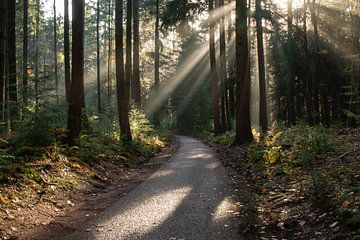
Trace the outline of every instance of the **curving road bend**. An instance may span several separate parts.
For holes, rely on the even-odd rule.
[[[180,147],[170,160],[149,178],[99,215],[95,220],[68,236],[64,236],[60,239],[81,240],[131,240],[135,239],[154,240],[234,240],[241,238],[238,234],[238,220],[236,216],[237,209],[231,196],[231,186],[225,171],[220,162],[213,154],[209,148],[199,141],[189,137],[179,136]]]

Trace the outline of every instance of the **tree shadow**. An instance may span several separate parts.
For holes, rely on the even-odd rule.
[[[160,169],[147,180],[103,212],[95,219],[69,236],[64,236],[60,239],[170,239],[194,239],[198,240],[207,239],[240,239],[238,232],[238,218],[236,214],[238,210],[231,195],[231,187],[225,171],[219,162],[208,148],[200,142],[191,138],[180,136],[181,146],[176,154]]]

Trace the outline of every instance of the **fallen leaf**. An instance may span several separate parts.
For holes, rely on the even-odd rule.
[[[335,226],[339,223],[337,221],[333,223],[330,225],[330,228],[336,227]]]
[[[8,205],[10,203],[8,199],[6,198],[8,197],[5,197],[1,195],[0,194],[0,199],[3,204]]]
[[[74,206],[76,205],[69,200],[67,200],[67,204],[73,207]]]

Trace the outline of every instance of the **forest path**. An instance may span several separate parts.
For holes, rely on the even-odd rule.
[[[240,239],[238,233],[238,218],[236,217],[237,209],[232,199],[230,182],[222,165],[209,148],[199,141],[189,137],[179,136],[180,148],[164,165],[149,178],[125,196],[120,199],[81,229],[68,236],[62,236],[61,239],[100,239],[104,240],[113,239],[119,239],[172,240],[205,240]]]

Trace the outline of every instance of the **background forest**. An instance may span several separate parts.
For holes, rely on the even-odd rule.
[[[31,183],[35,184],[35,196],[46,190],[50,178],[58,188],[71,188],[79,172],[92,161],[112,161],[122,167],[140,164],[161,150],[172,139],[171,132],[197,136],[219,150],[236,176],[250,170],[263,181],[250,182],[257,190],[271,198],[272,187],[265,185],[273,181],[288,184],[287,177],[296,178],[296,183],[288,188],[308,189],[304,193],[315,197],[311,201],[315,206],[327,204],[337,217],[327,221],[340,221],[350,229],[360,225],[359,203],[360,189],[359,165],[360,81],[360,2],[356,0],[232,0],[202,1],[174,0],[115,0],[0,0],[0,112],[1,116],[0,163],[1,202],[7,207],[14,197],[8,186],[20,184],[15,192],[20,192]],[[68,176],[55,179],[54,171],[68,167]]]

